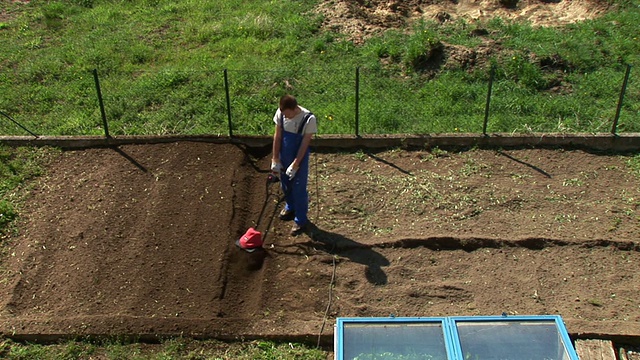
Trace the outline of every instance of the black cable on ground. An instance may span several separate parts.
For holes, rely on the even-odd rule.
[[[335,255],[333,255],[332,264],[333,264],[332,273],[332,277],[329,286],[329,297],[327,306],[324,315],[323,321],[319,332],[317,344],[317,348],[319,348],[321,342],[322,334],[326,325],[327,320],[330,309],[332,304],[333,294],[333,288],[335,283],[336,269],[336,260]],[[315,180],[316,211],[316,215],[314,220],[317,224],[319,218],[320,204],[319,184],[318,169],[318,154],[314,152]],[[317,133],[313,135],[317,140]]]
[[[316,215],[314,221],[316,223],[318,222],[319,216],[320,204],[319,187],[318,182],[319,184],[318,177],[318,154],[314,152],[315,168],[315,172],[316,202]]]
[[[331,280],[330,284],[329,295],[329,300],[326,308],[322,325],[318,336],[317,346],[319,349],[321,341],[321,337],[325,327],[328,316],[328,314],[332,304],[333,293],[333,289],[335,281],[336,269],[336,259],[334,254],[333,259],[333,271]]]

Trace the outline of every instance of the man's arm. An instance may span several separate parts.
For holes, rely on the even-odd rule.
[[[276,125],[275,128],[273,140],[272,151],[272,161],[275,162],[280,162],[280,154],[282,135],[282,130],[280,126]]]
[[[305,134],[303,138],[296,157],[293,163],[294,164],[294,168],[297,169],[302,161],[308,149],[313,136],[313,135],[314,134],[310,133],[309,134]]]

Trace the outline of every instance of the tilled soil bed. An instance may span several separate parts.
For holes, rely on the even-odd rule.
[[[309,185],[311,229],[307,234],[292,238],[289,225],[274,216],[281,206],[279,186],[266,184],[270,155],[237,146],[192,142],[64,151],[33,186],[21,218],[19,235],[4,241],[11,247],[2,263],[4,275],[0,295],[0,329],[5,336],[110,335],[152,336],[173,335],[226,338],[285,337],[314,338],[322,333],[329,340],[336,316],[420,316],[561,314],[571,335],[625,339],[640,336],[640,180],[628,166],[629,156],[579,151],[537,149],[445,151],[438,149],[416,151],[396,150],[351,153],[324,151],[312,154]],[[250,254],[238,249],[234,243],[263,213],[259,229],[265,233],[265,250]]]

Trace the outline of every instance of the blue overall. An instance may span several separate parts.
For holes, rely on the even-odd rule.
[[[293,179],[290,179],[284,172],[295,159],[304,136],[302,132],[309,118],[313,114],[307,113],[301,123],[297,133],[288,132],[284,130],[284,116],[281,117],[279,125],[282,132],[282,140],[280,154],[280,160],[283,166],[283,172],[281,175],[281,183],[282,189],[285,195],[285,210],[294,212],[295,216],[294,220],[296,224],[302,226],[306,224],[308,220],[308,196],[307,189],[309,165],[309,158],[310,150],[308,149]]]

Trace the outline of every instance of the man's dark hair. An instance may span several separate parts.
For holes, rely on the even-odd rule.
[[[285,95],[280,98],[280,100],[279,104],[280,110],[284,110],[288,109],[290,110],[294,110],[299,106],[295,97],[291,95]]]

